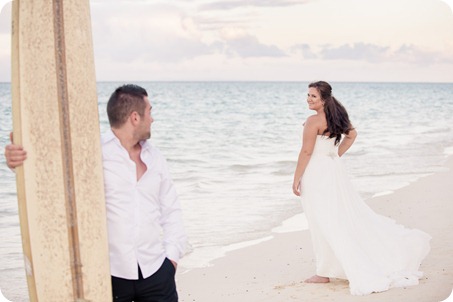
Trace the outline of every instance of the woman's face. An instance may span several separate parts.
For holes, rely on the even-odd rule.
[[[307,96],[307,102],[309,106],[309,109],[317,111],[323,108],[323,103],[324,103],[319,92],[316,88],[312,87],[310,87]]]

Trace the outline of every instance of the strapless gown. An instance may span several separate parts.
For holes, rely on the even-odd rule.
[[[301,180],[301,196],[302,204],[308,223],[311,234],[316,261],[317,275],[326,277],[348,279],[350,291],[352,295],[365,295],[374,292],[381,292],[393,287],[403,287],[417,284],[423,274],[419,269],[421,262],[429,252],[431,236],[417,229],[408,229],[389,218],[375,213],[361,198],[354,188],[338,154],[338,149],[334,144],[335,139],[331,139],[318,135],[312,156]]]

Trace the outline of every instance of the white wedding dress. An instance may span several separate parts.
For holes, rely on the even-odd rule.
[[[301,193],[302,205],[308,222],[316,257],[317,275],[326,277],[348,279],[351,295],[365,295],[374,292],[381,292],[393,287],[403,287],[417,284],[423,273],[419,271],[419,266],[430,250],[429,243],[431,236],[419,230],[406,228],[393,220],[378,214],[371,210],[354,189],[340,158],[338,154],[338,149],[334,144],[335,139],[330,139],[325,136],[318,135],[313,153],[307,166],[301,181]]]

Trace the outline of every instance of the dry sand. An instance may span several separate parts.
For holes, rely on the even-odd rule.
[[[453,288],[453,157],[445,163],[446,171],[424,177],[406,187],[400,189],[392,194],[373,198],[366,202],[377,212],[390,217],[399,223],[411,228],[418,228],[430,234],[433,238],[431,242],[431,252],[422,264],[421,269],[425,274],[419,285],[405,288],[396,288],[380,293],[375,293],[365,296],[354,296],[350,294],[347,281],[334,279],[329,284],[307,284],[302,281],[315,273],[315,265],[310,236],[308,231],[298,231],[287,233],[272,233],[273,239],[245,248],[230,252],[224,257],[213,261],[210,267],[194,269],[184,273],[179,271],[176,279],[181,302],[195,301],[200,302],[259,302],[270,301],[274,302],[299,301],[403,301],[437,302],[446,300]],[[453,301],[453,295],[449,300]]]

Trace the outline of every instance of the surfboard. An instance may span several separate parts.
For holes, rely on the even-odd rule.
[[[89,1],[85,0],[22,1],[14,0],[12,14],[12,105],[14,142],[24,146],[28,157],[23,166],[16,168],[18,205],[25,265],[30,301],[112,301],[108,251],[106,216],[99,123]]]

